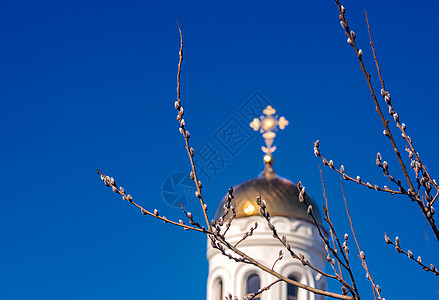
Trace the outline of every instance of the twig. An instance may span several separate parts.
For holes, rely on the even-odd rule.
[[[202,186],[201,182],[198,180],[195,166],[193,157],[194,155],[194,150],[189,144],[190,133],[185,128],[185,120],[183,119],[184,111],[181,105],[180,90],[180,80],[181,68],[183,57],[183,39],[181,30],[177,22],[180,35],[180,42],[181,40],[179,55],[179,60],[177,76],[177,100],[175,103],[175,107],[178,112],[177,119],[180,124],[180,132],[183,136],[185,140],[186,148],[190,161],[192,169],[191,176],[195,183],[197,189],[196,194],[197,198],[199,198],[207,226],[209,231],[211,230],[211,226],[207,214],[207,206],[204,202],[203,197],[201,192]]]
[[[407,171],[392,135],[391,134],[390,129],[388,125],[388,121],[384,117],[375,94],[372,84],[371,80],[371,76],[366,70],[362,57],[363,54],[361,49],[356,46],[355,39],[356,37],[354,32],[349,30],[348,22],[345,16],[345,8],[340,4],[339,0],[335,0],[335,1],[339,8],[341,24],[345,31],[345,33],[348,37],[348,42],[354,49],[357,55],[358,59],[360,63],[360,67],[366,79],[372,97],[375,103],[376,109],[384,126],[388,133],[388,137],[391,143],[399,162],[410,188],[414,191],[414,187],[410,178]]]
[[[273,264],[272,268],[270,269],[274,270],[274,268],[277,262],[283,259],[283,252],[284,251],[280,250],[277,258]]]
[[[351,296],[343,295],[322,290],[311,287],[296,281],[288,278],[273,270],[263,264],[262,264],[230,244],[220,235],[214,235],[218,241],[250,263],[253,264],[260,269],[264,271],[289,284],[291,284],[311,292],[315,294],[331,297],[337,299],[347,299],[354,300],[355,298]]]
[[[341,165],[340,169],[336,168],[333,161],[331,160],[328,161],[325,157],[321,155],[321,152],[319,146],[319,140],[317,140],[314,144],[314,155],[322,159],[324,165],[329,167],[341,175],[342,175],[345,180],[349,181],[349,180],[369,188],[370,189],[374,189],[378,191],[388,192],[389,193],[393,195],[394,194],[404,194],[404,192],[400,191],[393,190],[389,189],[386,185],[383,189],[377,185],[373,185],[368,182],[363,182],[361,178],[358,176],[354,178],[346,174],[343,165]],[[397,184],[398,184],[393,178],[393,177],[389,175],[389,179]]]
[[[245,296],[244,297],[243,299],[245,300],[249,300],[253,299],[259,295],[263,292],[268,290],[274,285],[282,281],[283,280],[278,279],[267,286],[258,290],[256,293],[252,293]]]
[[[403,172],[406,180],[409,186],[408,195],[411,199],[417,203],[430,225],[438,241],[439,241],[439,231],[432,216],[428,216],[423,204],[419,197],[416,193],[415,188],[407,170],[389,127],[389,120],[385,119],[377,99],[371,80],[371,75],[367,72],[362,58],[363,54],[362,50],[358,48],[355,42],[356,34],[350,30],[347,19],[345,17],[345,8],[340,4],[339,0],[335,0],[340,13],[340,22],[348,38],[348,44],[353,47],[357,55],[357,57],[360,63],[360,68],[365,76],[373,101],[374,101],[376,110],[385,128],[383,132],[390,142]],[[381,93],[385,99],[389,106],[390,104],[390,94],[384,90],[384,84]],[[403,132],[403,136],[411,146],[411,140],[405,133],[405,124],[403,128],[401,123],[401,129]],[[391,111],[395,121],[399,121],[399,116]],[[430,176],[429,179],[433,182]],[[372,47],[373,43],[371,43]]]
[[[229,249],[237,254],[242,258],[237,258],[230,256],[229,258],[239,262],[250,263],[271,274],[281,280],[299,287],[314,293],[323,295],[339,299],[354,299],[351,297],[337,294],[317,289],[303,284],[285,277],[266,266],[258,262],[227,242],[222,235],[215,233],[210,230],[202,229],[186,225],[185,225],[183,221],[175,222],[166,218],[165,216],[160,216],[156,209],[153,213],[134,202],[132,196],[126,193],[126,192],[122,187],[118,187],[115,181],[112,177],[107,176],[98,168],[97,173],[101,175],[101,180],[103,180],[106,186],[111,187],[114,192],[121,195],[123,200],[129,201],[130,203],[139,208],[144,215],[149,215],[163,221],[183,228],[187,230],[192,230],[204,233],[214,238]],[[222,254],[228,255],[224,253]]]
[[[432,272],[434,275],[439,276],[439,272],[437,268],[432,264],[430,264],[430,267],[427,267],[424,263],[423,265],[422,260],[420,256],[419,255],[417,259],[415,259],[413,254],[411,250],[407,250],[407,252],[404,251],[400,246],[399,236],[395,238],[395,243],[392,242],[388,236],[386,232],[385,235],[385,239],[386,243],[395,246],[395,250],[399,253],[401,253],[405,255],[411,259],[412,260],[416,262],[421,266],[422,266],[424,271],[428,272]]]
[[[322,183],[323,190],[323,194],[325,199],[326,207],[328,210],[329,211],[328,201],[326,193],[325,183],[324,182],[322,170],[320,164],[318,164]],[[334,236],[332,231],[330,231],[331,238],[333,243],[333,247],[336,248]],[[343,275],[340,263],[337,259],[337,261],[341,278],[343,278]],[[329,222],[331,222],[330,221],[329,212],[327,217]]]
[[[341,178],[341,183],[342,193],[345,205],[347,215],[350,223],[351,229],[354,239],[358,249],[358,255],[362,262],[362,264],[367,273],[367,277],[371,282],[373,288],[374,294],[376,300],[375,291],[378,295],[380,300],[382,299],[381,294],[381,290],[378,285],[375,284],[367,265],[364,252],[361,249],[356,236],[353,225],[352,219],[351,219],[348,207],[343,184],[343,180]],[[348,235],[345,235],[345,243],[346,243],[348,239]],[[345,252],[347,248],[347,244],[346,247]]]
[[[249,230],[250,231],[245,232],[243,237],[238,241],[235,243],[234,247],[238,247],[236,246],[243,241],[248,237],[253,235],[254,230],[257,228],[258,224],[256,221],[254,227],[252,225]]]
[[[192,214],[190,212],[186,212],[183,206],[179,203],[178,204],[181,208],[186,217],[189,219],[191,225],[198,227],[198,228],[202,229],[202,227],[199,223],[194,221],[193,218]]]
[[[299,191],[299,201],[303,203],[307,206],[307,214],[310,215],[318,231],[321,238],[325,244],[325,248],[328,252],[328,248],[337,260],[349,273],[354,286],[352,287],[340,276],[338,275],[336,270],[333,267],[336,276],[330,275],[323,272],[311,265],[308,260],[305,259],[301,253],[299,257],[292,251],[290,246],[287,242],[285,236],[281,239],[277,233],[275,226],[270,222],[271,218],[269,214],[266,210],[266,203],[262,199],[260,195],[256,198],[256,202],[259,206],[259,214],[263,216],[267,220],[267,224],[273,233],[273,236],[279,240],[285,247],[290,253],[293,258],[299,259],[304,266],[308,266],[319,273],[327,277],[337,279],[343,286],[342,288],[345,293],[345,286],[354,295],[355,299],[360,299],[358,291],[355,285],[355,280],[353,279],[353,275],[349,267],[349,265],[345,265],[340,259],[337,254],[337,251],[332,248],[331,247],[327,238],[323,234],[320,228],[319,224],[315,218],[313,213],[312,206],[307,203],[305,195],[305,187],[303,187],[300,181],[296,184]],[[327,211],[325,208],[325,214]]]
[[[169,223],[177,226],[182,227],[187,230],[192,230],[200,232],[204,232],[204,229],[196,228],[191,226],[185,225],[183,221],[177,222],[168,219],[164,216],[160,216],[157,210],[154,210],[154,213],[151,212],[134,202],[132,196],[126,193],[126,191],[121,187],[117,187],[115,180],[111,177],[105,175],[101,170],[97,169],[97,173],[101,175],[101,178],[104,182],[107,187],[111,187],[114,192],[121,195],[123,200],[129,201],[130,203],[139,208],[144,215],[149,215],[165,222],[165,223]]]
[[[377,59],[375,47],[374,48],[373,41],[367,12],[365,10],[366,19],[368,30],[370,41],[370,45],[372,49],[375,62],[379,78],[381,82],[382,88],[382,90],[386,93],[384,93],[383,97],[388,97],[387,103],[388,101],[390,106],[390,96],[386,90],[385,86],[384,81],[381,74],[381,70]],[[405,126],[402,126],[398,119],[397,123],[399,129],[400,128],[403,132],[403,136],[410,146],[411,150],[416,154],[416,160],[420,163],[421,163],[424,169],[424,170],[428,175],[430,180],[434,186],[437,191],[438,189],[438,185],[433,180],[424,164],[423,165],[419,157],[419,156],[415,150],[411,140],[405,133]]]

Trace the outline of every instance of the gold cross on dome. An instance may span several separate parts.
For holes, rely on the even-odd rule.
[[[273,146],[273,142],[276,135],[275,131],[279,129],[283,130],[289,123],[283,116],[279,118],[276,114],[276,110],[270,105],[263,110],[264,115],[259,118],[255,118],[249,125],[256,131],[260,131],[263,135],[262,135],[265,140],[266,146],[261,147],[262,151],[271,158],[271,154],[276,150],[276,146]]]

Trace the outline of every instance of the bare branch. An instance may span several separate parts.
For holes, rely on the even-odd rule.
[[[376,300],[375,292],[377,293],[380,300],[382,299],[381,293],[381,289],[375,284],[368,267],[366,261],[364,253],[361,249],[356,236],[354,229],[352,220],[349,211],[346,198],[343,184],[343,180],[341,180],[341,183],[342,193],[345,205],[347,215],[350,223],[351,229],[358,251],[358,255],[362,262],[363,268],[366,270],[367,276],[371,283],[374,291],[374,296]],[[348,242],[348,236],[349,235],[345,234],[344,250],[348,253],[347,240]]]
[[[357,299],[353,297],[345,295],[341,295],[334,293],[314,288],[288,278],[262,264],[253,258],[228,243],[222,236],[217,235],[215,236],[218,241],[250,263],[254,265],[264,271],[289,284],[292,284],[300,288],[304,289],[313,293],[330,297],[337,299],[352,299],[350,300]]]
[[[433,231],[438,241],[439,241],[439,232],[431,213],[429,215],[417,193],[416,193],[414,185],[407,171],[407,170],[389,127],[389,120],[385,119],[377,99],[371,80],[371,75],[367,72],[362,58],[363,54],[362,50],[358,48],[355,42],[356,36],[354,32],[350,30],[347,19],[345,17],[345,8],[340,4],[339,0],[335,0],[340,13],[339,18],[346,35],[348,36],[348,43],[355,51],[360,64],[360,68],[363,73],[367,83],[373,100],[375,104],[375,108],[385,128],[383,132],[385,136],[389,139],[400,166],[404,174],[405,179],[409,187],[407,193],[411,200],[417,203]],[[384,89],[384,82],[381,77],[383,88],[381,94],[389,107],[389,112],[397,123],[402,131],[402,135],[412,148],[412,142],[405,132],[405,125],[399,123],[399,117],[393,109],[391,103],[390,93]],[[437,186],[433,179],[428,174],[429,181],[434,182],[434,185]],[[423,167],[418,157],[420,166],[428,173],[427,169]],[[376,58],[375,52],[374,50],[374,55],[378,69],[379,67]],[[413,147],[413,152],[418,155]],[[371,39],[371,45],[373,48],[373,43]],[[381,72],[379,69],[379,73],[381,76]]]
[[[199,198],[200,202],[204,215],[207,226],[209,231],[211,230],[211,226],[207,214],[207,206],[204,202],[201,190],[202,189],[202,185],[200,181],[198,181],[196,170],[193,157],[194,157],[194,149],[190,146],[189,142],[190,134],[185,128],[186,124],[183,118],[184,112],[182,105],[181,107],[180,88],[180,82],[181,66],[183,58],[183,42],[182,33],[180,27],[178,26],[180,37],[181,45],[180,43],[179,60],[177,76],[177,100],[175,103],[175,107],[178,112],[177,119],[180,124],[180,132],[183,136],[185,140],[186,148],[190,161],[192,169],[191,176],[195,183],[197,190],[195,194],[197,198]]]
[[[349,180],[371,189],[376,189],[374,190],[380,191],[387,192],[393,195],[394,194],[405,194],[401,191],[391,190],[386,185],[383,189],[377,185],[373,185],[368,182],[364,183],[360,177],[358,176],[354,178],[346,174],[343,165],[341,165],[340,169],[336,168],[333,161],[331,160],[328,161],[326,158],[321,155],[321,152],[319,146],[319,140],[317,140],[314,144],[314,154],[318,157],[322,159],[324,165],[329,167],[341,175],[342,175],[345,180],[349,181]],[[389,174],[384,173],[386,174],[384,175],[389,175],[389,179],[394,182],[397,183]]]
[[[202,232],[205,230],[186,225],[180,220],[182,222],[175,222],[166,218],[165,216],[160,216],[157,210],[152,213],[141,206],[134,202],[132,196],[126,193],[126,191],[121,187],[118,188],[113,178],[105,175],[101,170],[97,169],[97,173],[101,175],[101,178],[104,182],[107,187],[111,187],[114,192],[121,195],[123,200],[129,201],[130,203],[139,208],[144,215],[149,215],[165,222],[165,223],[169,223],[177,226],[182,227],[187,230],[192,230]]]
[[[319,169],[322,183],[324,199],[325,199],[326,208],[328,209],[328,213],[327,218],[330,223],[329,211],[328,200],[327,198],[325,184],[324,182],[322,170],[319,163]],[[333,244],[334,249],[336,246],[333,232],[331,230],[330,232],[331,237]],[[339,266],[339,272],[342,279],[343,277],[343,275],[340,263],[337,259],[338,268]],[[328,253],[329,255],[329,252]]]
[[[411,250],[407,250],[407,252],[404,251],[400,246],[400,242],[399,237],[395,237],[395,243],[391,241],[386,232],[385,235],[385,239],[386,243],[395,246],[395,250],[399,253],[401,253],[405,255],[411,259],[412,260],[416,262],[421,266],[422,266],[424,271],[428,272],[432,272],[434,275],[439,276],[439,272],[437,268],[432,264],[431,263],[429,268],[424,264],[422,262],[421,256],[419,256],[416,260]]]
[[[235,243],[234,247],[235,247],[240,243],[246,239],[248,237],[253,235],[253,231],[257,228],[258,224],[256,221],[253,228],[253,226],[250,227],[249,231],[245,232],[243,237],[237,242]]]
[[[252,293],[245,296],[244,297],[243,299],[245,300],[249,300],[253,299],[264,292],[265,291],[269,290],[272,286],[282,281],[283,280],[278,279],[267,286],[258,290],[256,293]]]
[[[272,268],[270,269],[274,270],[274,268],[277,262],[281,260],[282,260],[283,256],[283,252],[284,251],[280,250],[277,258],[273,264]]]

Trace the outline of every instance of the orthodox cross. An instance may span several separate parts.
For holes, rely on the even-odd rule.
[[[266,154],[264,159],[268,164],[272,159],[272,153],[276,150],[276,146],[273,146],[273,142],[276,135],[275,131],[279,129],[283,130],[289,123],[283,116],[279,118],[276,114],[276,110],[270,105],[263,110],[263,114],[260,118],[256,118],[250,123],[250,127],[252,127],[255,131],[259,130],[265,140],[266,146],[261,147],[262,151]]]

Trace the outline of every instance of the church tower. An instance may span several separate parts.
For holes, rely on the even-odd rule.
[[[266,203],[267,209],[271,216],[271,222],[277,229],[279,236],[285,235],[295,254],[302,253],[309,262],[318,269],[324,270],[326,259],[326,255],[323,242],[319,236],[316,228],[307,212],[307,207],[299,201],[299,192],[296,184],[289,180],[278,176],[273,169],[273,160],[272,153],[276,148],[273,143],[277,128],[283,129],[289,123],[283,117],[279,118],[275,115],[275,110],[269,105],[264,111],[264,116],[259,119],[255,119],[250,125],[253,129],[261,131],[267,145],[261,148],[265,153],[264,159],[265,167],[259,176],[234,186],[234,204],[236,211],[236,216],[226,236],[229,243],[234,244],[242,239],[244,233],[257,222],[258,226],[250,237],[239,243],[239,249],[267,266],[272,266],[278,256],[281,249],[284,253],[283,258],[275,264],[274,270],[287,277],[312,287],[326,290],[326,279],[310,268],[303,266],[299,260],[292,258],[280,242],[275,239],[264,218],[259,213],[256,199],[259,194]],[[207,285],[207,300],[224,300],[226,295],[230,293],[240,299],[244,296],[268,285],[277,279],[271,275],[252,265],[233,261],[222,255],[217,249],[213,249],[209,240],[207,254],[209,265],[209,273]],[[268,290],[259,295],[257,299],[266,300],[316,300],[326,298],[282,282],[274,285]],[[312,205],[316,219],[321,222],[320,214],[312,199],[306,194],[306,202]],[[221,202],[215,214],[216,221],[223,215],[223,207],[227,199],[227,195]]]

